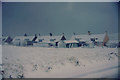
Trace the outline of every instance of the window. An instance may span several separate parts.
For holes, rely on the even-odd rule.
[[[17,40],[21,40],[19,39],[14,39]]]
[[[95,38],[91,38],[91,41],[95,41]]]
[[[43,40],[44,39],[39,39],[39,42],[42,42]]]
[[[57,39],[50,39],[51,42],[53,42]]]
[[[29,39],[25,39],[25,41],[29,41]]]
[[[49,46],[53,46],[53,44],[49,43]]]

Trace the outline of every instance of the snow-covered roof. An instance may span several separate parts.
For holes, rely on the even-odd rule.
[[[97,38],[96,42],[97,41],[101,41],[99,42],[103,41],[105,34],[93,34],[89,35],[86,34],[82,35],[75,35],[71,37],[71,40],[74,40],[79,39],[81,41],[87,41],[87,42],[91,40],[91,38]]]
[[[2,41],[5,41],[9,39],[14,39],[12,37],[8,36],[2,36],[1,40],[2,38]]]
[[[38,41],[41,40],[43,41],[41,42],[48,43],[56,42],[60,41],[63,36],[64,35],[60,36],[38,36],[36,41],[40,42]]]
[[[76,40],[65,40],[64,43],[80,43]]]
[[[2,41],[7,41],[5,40],[9,37],[7,36],[2,36]]]
[[[19,40],[22,41],[26,39],[29,39],[29,41],[32,41],[35,36],[16,36],[15,38],[14,36],[13,43],[15,40]]]
[[[10,36],[2,36],[2,39],[6,39]]]

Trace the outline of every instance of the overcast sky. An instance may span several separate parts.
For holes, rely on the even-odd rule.
[[[2,35],[2,3],[0,1],[0,38]]]
[[[3,22],[2,27],[3,35],[8,35],[13,36],[20,35],[24,35],[24,33],[27,33],[29,35],[39,34],[40,33],[42,35],[46,35],[50,33],[51,31],[54,35],[58,35],[62,33],[68,34],[72,34],[74,32],[77,34],[82,34],[87,33],[88,30],[92,32],[93,33],[104,33],[106,29],[109,33],[116,33],[118,30],[118,4],[113,2],[85,2],[65,2],[41,2],[10,2],[6,2],[2,4],[2,16]]]

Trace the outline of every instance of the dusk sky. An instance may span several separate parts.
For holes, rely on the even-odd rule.
[[[5,2],[3,3],[2,4],[2,29],[3,35],[8,35],[13,36],[20,35],[24,35],[24,33],[27,33],[29,35],[39,34],[40,33],[42,35],[48,35],[50,32],[54,34],[52,35],[58,35],[63,33],[68,34],[73,34],[74,31],[77,34],[84,34],[88,32],[86,31],[90,31],[93,33],[103,33],[107,30],[110,33],[116,33],[118,30],[118,6],[117,2],[75,2],[7,2],[9,3]]]

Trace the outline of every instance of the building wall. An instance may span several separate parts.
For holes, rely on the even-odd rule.
[[[36,47],[49,47],[49,44],[47,43],[33,43],[33,46]]]
[[[61,42],[58,42],[58,48],[65,48],[66,46],[66,45],[63,41],[59,41]]]

